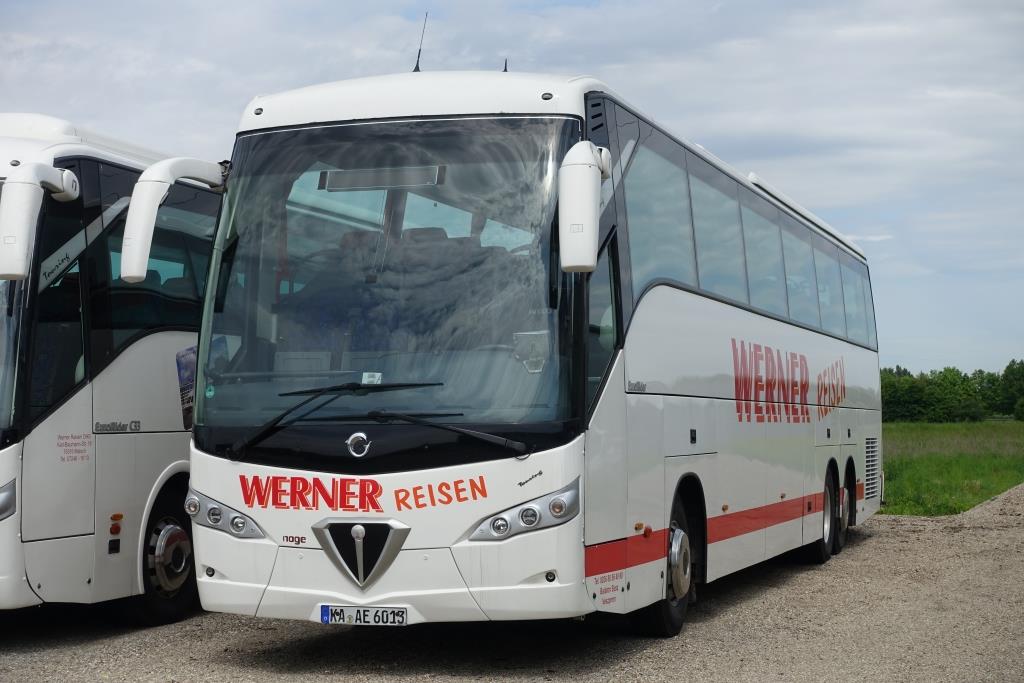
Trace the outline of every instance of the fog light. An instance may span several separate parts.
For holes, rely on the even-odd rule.
[[[207,519],[211,524],[215,525],[219,525],[222,520],[222,512],[220,508],[216,506],[211,506],[207,512]]]
[[[243,517],[239,516],[234,516],[231,520],[231,527],[234,532],[240,534],[245,530],[246,525],[246,521]]]
[[[507,533],[509,529],[509,521],[503,517],[497,517],[492,521],[491,526],[492,531],[496,536],[501,536]]]
[[[550,501],[549,508],[550,512],[556,517],[560,517],[565,514],[567,507],[566,502],[561,498],[555,498]]]
[[[521,510],[519,517],[522,524],[526,527],[533,527],[539,522],[540,518],[539,512],[536,508],[530,507],[526,507]]]
[[[187,514],[193,517],[199,513],[200,509],[200,504],[199,499],[193,496],[189,496],[184,503],[184,508]]]

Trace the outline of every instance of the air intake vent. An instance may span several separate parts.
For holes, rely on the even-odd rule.
[[[865,499],[873,499],[879,496],[880,469],[879,446],[879,441],[877,437],[865,438]]]

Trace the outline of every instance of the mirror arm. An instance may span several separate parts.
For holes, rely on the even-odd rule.
[[[173,185],[180,180],[190,180],[204,184],[215,190],[224,189],[229,166],[225,162],[220,164],[189,158],[172,158],[155,163],[144,171],[134,187],[127,217],[123,241],[120,278],[127,282],[136,283],[145,279],[154,230],[158,211]]]
[[[11,280],[21,280],[28,276],[36,228],[45,193],[49,192],[55,201],[65,202],[77,199],[80,191],[78,179],[72,171],[41,163],[29,162],[14,167],[4,182],[4,191],[0,197],[0,279]]]

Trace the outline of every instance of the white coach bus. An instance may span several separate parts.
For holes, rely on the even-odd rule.
[[[132,596],[139,615],[150,624],[180,618],[197,603],[188,519],[180,507],[187,491],[188,451],[195,349],[219,196],[204,187],[176,185],[161,211],[143,281],[131,285],[118,277],[127,205],[139,173],[161,156],[78,128],[54,117],[0,113],[0,360],[0,610],[49,602],[93,603]]]
[[[202,326],[188,514],[192,514],[200,597],[206,610],[347,624],[400,625],[439,621],[563,618],[595,612],[629,613],[648,633],[677,634],[696,586],[800,546],[819,563],[843,547],[847,527],[878,511],[881,490],[879,381],[872,299],[864,255],[836,232],[759,180],[741,177],[710,155],[667,134],[594,79],[498,73],[417,73],[333,83],[255,99],[242,115],[217,233]],[[219,166],[178,159],[144,175],[134,193],[122,277],[142,278],[151,219],[168,184],[184,173],[220,186]]]

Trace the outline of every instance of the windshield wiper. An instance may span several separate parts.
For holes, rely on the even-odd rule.
[[[339,397],[346,394],[363,395],[372,393],[422,387],[443,386],[442,382],[396,383],[366,384],[354,382],[349,382],[316,388],[306,389],[280,393],[279,396],[294,396],[310,394],[307,398],[288,408],[266,422],[250,435],[237,441],[230,447],[231,456],[233,460],[246,449],[258,443],[280,429],[296,422],[331,403]],[[329,398],[288,422],[284,422],[285,418],[317,399],[332,394]]]
[[[451,425],[434,422],[412,414],[400,413],[388,411],[374,410],[363,414],[355,415],[333,416],[325,419],[336,421],[345,421],[363,419],[369,419],[381,422],[400,421],[442,429],[470,437],[511,450],[516,453],[522,455],[528,454],[533,451],[526,443],[475,430],[471,430]]]

